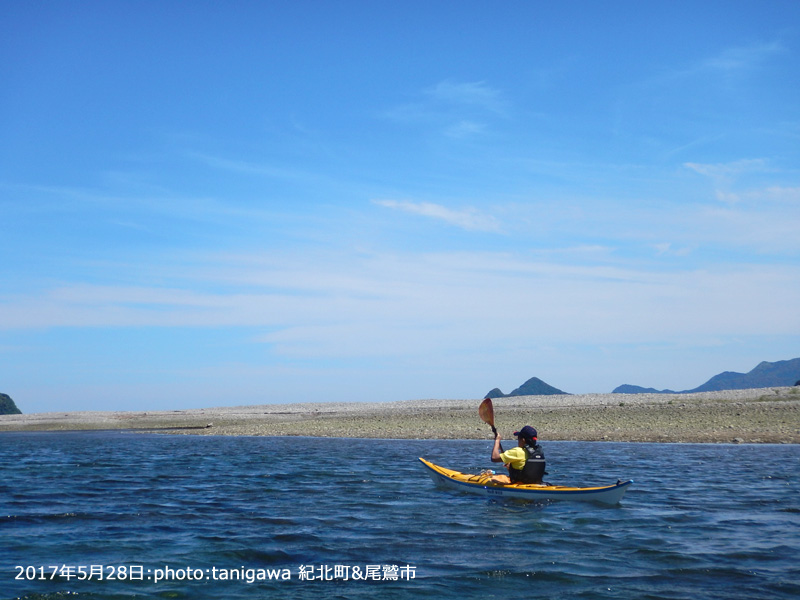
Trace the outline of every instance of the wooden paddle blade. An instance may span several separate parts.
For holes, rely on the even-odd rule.
[[[487,398],[482,401],[479,407],[479,415],[482,420],[493,428],[495,427],[494,422],[494,415],[493,406],[491,398]]]

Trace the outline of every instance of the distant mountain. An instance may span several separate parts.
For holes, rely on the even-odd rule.
[[[624,384],[614,389],[612,393],[630,394],[645,393],[678,393],[671,390],[658,390],[654,388],[645,388],[638,386],[634,385]]]
[[[0,393],[0,415],[11,414],[22,414],[21,412],[15,404],[11,397],[4,393]]]
[[[792,386],[800,382],[800,357],[790,360],[771,362],[762,362],[746,374],[727,371],[714,376],[702,385],[694,389],[677,392],[670,390],[658,390],[625,384],[614,389],[612,393],[689,393],[726,390]]]
[[[518,396],[541,395],[562,395],[567,393],[546,383],[539,378],[533,377],[517,388],[508,394],[504,394],[499,388],[495,388],[488,392],[485,397],[492,398],[497,398]]]

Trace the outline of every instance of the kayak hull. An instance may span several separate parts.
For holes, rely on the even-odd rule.
[[[614,485],[595,487],[581,487],[557,486],[546,484],[497,484],[490,481],[491,475],[468,474],[438,466],[420,457],[422,463],[435,483],[444,487],[491,497],[520,499],[540,501],[566,500],[599,502],[607,504],[618,504],[633,481],[619,481]]]

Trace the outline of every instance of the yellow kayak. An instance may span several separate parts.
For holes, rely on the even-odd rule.
[[[440,485],[468,492],[494,497],[517,498],[546,501],[553,500],[568,500],[591,501],[614,504],[620,501],[631,484],[633,480],[619,481],[614,485],[595,487],[574,487],[544,484],[508,484],[492,483],[490,474],[467,474],[436,465],[420,457],[422,464],[426,467],[434,482]]]

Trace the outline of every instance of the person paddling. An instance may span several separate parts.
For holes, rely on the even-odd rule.
[[[503,462],[508,470],[508,477],[501,475],[493,477],[492,481],[499,483],[516,483],[535,484],[542,483],[542,478],[545,473],[545,457],[537,438],[538,434],[535,428],[527,425],[513,434],[518,440],[518,445],[504,452],[502,447],[500,434],[495,431],[495,438],[491,458],[491,462]]]

